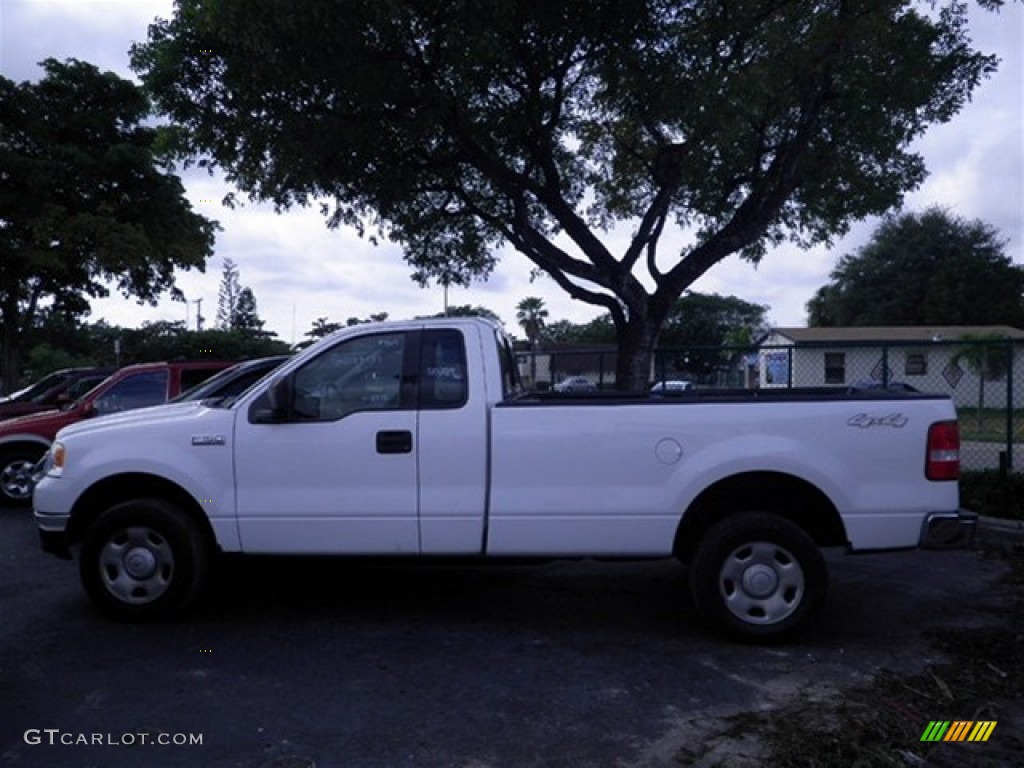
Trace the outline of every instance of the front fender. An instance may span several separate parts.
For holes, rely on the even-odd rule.
[[[144,475],[165,480],[188,494],[203,511],[217,534],[218,541],[224,549],[237,548],[236,506],[233,458],[233,413],[226,411],[198,411],[180,420],[153,421],[121,425],[105,424],[102,429],[60,435],[65,448],[65,468],[55,482],[64,487],[62,495],[79,499],[91,488],[111,477]]]

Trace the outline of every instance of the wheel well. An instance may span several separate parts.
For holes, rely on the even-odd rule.
[[[26,452],[44,454],[49,448],[50,444],[45,442],[38,442],[30,440],[19,440],[0,444],[0,455],[5,455],[13,453]]]
[[[125,473],[105,478],[87,489],[76,502],[71,512],[68,533],[69,544],[80,542],[89,525],[97,516],[115,504],[137,498],[158,498],[173,503],[185,512],[207,536],[211,545],[215,545],[216,540],[208,518],[199,504],[185,489],[165,478],[144,473]]]
[[[804,529],[820,547],[845,546],[848,541],[840,515],[830,499],[816,486],[795,476],[774,472],[749,472],[723,479],[703,491],[688,508],[676,532],[673,553],[685,562],[689,561],[697,544],[706,530],[721,519],[738,512],[751,511],[769,512],[785,518]]]

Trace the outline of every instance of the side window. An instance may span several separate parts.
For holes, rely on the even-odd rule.
[[[168,372],[164,370],[136,374],[117,383],[95,401],[94,407],[96,415],[102,415],[164,403],[167,399],[168,379]]]
[[[845,367],[845,353],[826,352],[824,355],[824,376],[826,384],[840,384],[845,383],[846,378]]]
[[[329,349],[296,371],[294,376],[293,414],[297,421],[334,421],[357,411],[398,409],[402,407],[402,385],[406,354],[407,341],[405,332],[360,337],[343,342]]]
[[[920,352],[907,352],[905,356],[905,375],[927,375],[927,354]]]
[[[453,330],[428,330],[423,333],[419,380],[420,386],[419,409],[448,409],[461,407],[466,403],[467,394],[466,358],[462,334]]]

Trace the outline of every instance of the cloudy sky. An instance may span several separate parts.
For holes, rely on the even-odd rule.
[[[298,209],[279,215],[267,207],[253,204],[230,211],[218,203],[230,189],[221,179],[191,171],[182,177],[194,208],[223,226],[206,273],[182,273],[177,283],[191,301],[202,300],[202,311],[209,324],[214,317],[223,258],[230,258],[238,265],[242,284],[252,288],[267,327],[286,341],[300,340],[318,316],[343,323],[348,317],[387,311],[393,319],[442,311],[442,289],[421,289],[412,281],[397,245],[372,246],[347,230],[328,230],[317,211]],[[996,227],[1009,242],[1007,250],[1016,263],[1024,263],[1024,116],[1021,109],[1024,98],[1024,4],[1016,1],[995,15],[972,7],[971,33],[977,47],[1002,59],[999,72],[979,88],[972,103],[950,123],[932,128],[916,148],[925,156],[931,175],[923,187],[906,199],[909,211],[940,203],[961,217],[983,220]],[[144,40],[148,24],[156,17],[171,17],[173,0],[0,0],[0,74],[16,82],[40,79],[39,62],[46,58],[77,58],[131,78],[127,52],[132,42]],[[727,294],[770,306],[769,319],[774,325],[805,325],[805,303],[824,282],[839,256],[853,251],[868,240],[877,221],[856,223],[848,236],[833,247],[805,251],[786,246],[769,253],[758,268],[734,258],[715,267],[693,287],[697,290]],[[509,251],[490,280],[467,289],[451,288],[449,303],[483,305],[498,313],[510,331],[515,332],[515,305],[525,296],[543,296],[552,318],[583,322],[599,314],[598,309],[570,300],[548,279],[530,282],[529,262]],[[194,328],[197,306],[166,301],[153,308],[115,297],[94,303],[91,319],[132,327],[147,321],[187,319]]]

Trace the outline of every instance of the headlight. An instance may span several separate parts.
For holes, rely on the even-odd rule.
[[[42,467],[37,467],[37,475],[47,474],[53,476],[60,476],[64,468],[66,456],[66,450],[64,446],[61,442],[55,442],[42,460]]]

